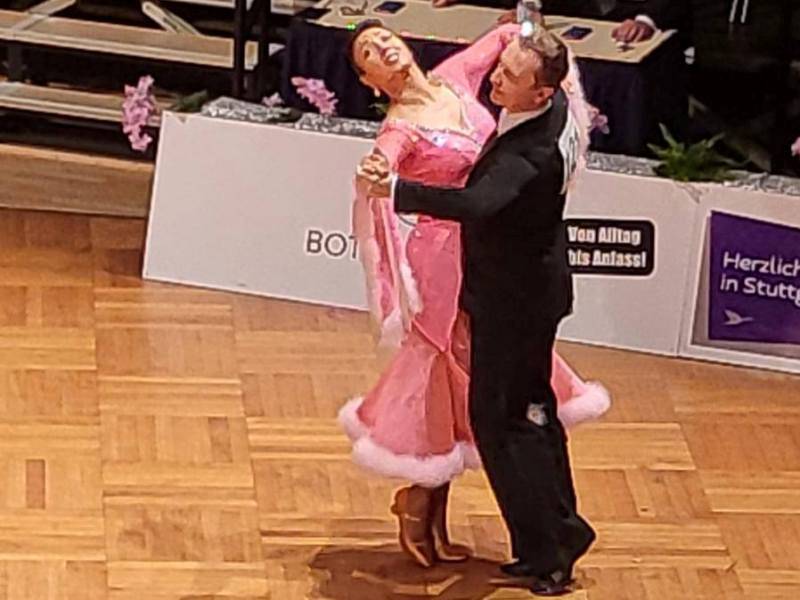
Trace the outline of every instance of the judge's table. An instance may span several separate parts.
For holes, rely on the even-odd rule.
[[[380,119],[373,93],[360,83],[346,56],[348,41],[358,23],[370,19],[379,19],[408,42],[422,67],[428,70],[490,30],[504,11],[482,7],[459,5],[437,10],[426,0],[409,0],[393,15],[380,9],[383,0],[368,0],[356,3],[339,0],[324,0],[291,23],[284,63],[281,94],[288,105],[303,109],[311,108],[296,93],[290,78],[297,76],[322,79],[338,98],[337,112],[341,116],[366,119]],[[608,117],[608,132],[597,131],[593,135],[593,150],[636,155],[646,152],[646,143],[659,140],[658,124],[662,123],[679,132],[686,117],[686,95],[683,83],[683,60],[679,42],[673,31],[660,31],[649,41],[624,47],[611,38],[616,23],[561,16],[547,16],[547,27],[561,37],[576,56],[588,100]],[[574,33],[582,30],[587,34],[580,39],[571,39]],[[481,98],[488,103],[488,83]]]

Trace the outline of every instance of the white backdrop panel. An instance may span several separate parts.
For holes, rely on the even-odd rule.
[[[183,117],[167,114],[162,128],[147,240],[144,273],[146,278],[345,307],[364,308],[365,296],[363,278],[350,235],[350,211],[354,165],[372,146],[370,141],[195,116]]]
[[[747,342],[729,342],[709,341],[707,334],[708,292],[707,244],[708,240],[707,224],[713,210],[788,226],[800,229],[800,198],[788,195],[710,185],[696,186],[700,198],[696,223],[693,234],[691,254],[692,258],[691,273],[684,296],[686,300],[680,354],[689,357],[800,373],[800,346],[793,344],[778,344]]]
[[[371,146],[371,141],[203,117],[166,115],[162,126],[143,275],[147,278],[336,306],[364,309],[365,303],[363,276],[349,233],[353,170],[359,159]],[[562,338],[669,354],[677,353],[695,204],[683,189],[668,181],[599,172],[586,172],[571,195],[568,212],[570,217],[650,220],[655,224],[656,268],[649,277],[578,276],[575,314],[563,324]]]
[[[596,171],[584,171],[568,199],[567,217],[652,221],[655,227],[655,271],[648,277],[628,277],[596,275],[575,276],[576,296],[574,315],[567,319],[561,327],[560,336],[566,339],[669,354],[677,354],[682,316],[682,303],[689,262],[691,240],[696,204],[688,193],[671,181]]]

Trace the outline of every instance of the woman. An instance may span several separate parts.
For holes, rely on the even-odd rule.
[[[400,522],[400,544],[422,566],[430,566],[436,561],[464,561],[470,552],[449,542],[446,526],[446,508],[450,481],[467,468],[480,467],[470,430],[467,408],[469,340],[467,322],[457,303],[461,284],[461,250],[458,224],[420,216],[406,237],[387,199],[369,198],[359,190],[354,206],[354,226],[367,278],[370,307],[380,326],[380,346],[397,349],[378,383],[366,397],[350,401],[340,412],[340,421],[354,442],[353,457],[360,465],[385,476],[405,479],[413,484],[398,491],[392,509]],[[389,111],[375,144],[404,179],[451,187],[463,185],[485,142],[495,130],[496,122],[476,98],[481,83],[509,41],[519,33],[517,25],[497,29],[426,75],[418,66],[405,42],[377,22],[366,22],[355,31],[349,53],[362,82],[390,99]],[[609,399],[602,386],[582,382],[560,358],[554,357],[553,386],[559,401],[559,416],[566,426],[594,417],[608,410]],[[581,88],[573,81],[567,93],[578,95]],[[588,119],[583,112],[579,117],[588,137]]]

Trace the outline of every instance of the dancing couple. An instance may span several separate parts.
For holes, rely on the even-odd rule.
[[[360,165],[353,219],[366,275],[370,309],[380,328],[379,346],[394,350],[390,363],[367,396],[350,401],[340,411],[340,420],[353,441],[353,460],[370,471],[411,482],[396,493],[392,510],[398,516],[400,545],[420,566],[467,560],[470,550],[450,543],[445,523],[450,482],[466,469],[484,466],[510,534],[515,561],[501,568],[508,576],[528,578],[535,593],[556,595],[569,589],[573,564],[593,542],[594,532],[577,513],[564,428],[598,417],[608,409],[609,398],[602,386],[583,382],[553,350],[557,324],[572,308],[572,283],[567,267],[563,220],[566,189],[588,145],[589,120],[577,75],[564,45],[541,27],[531,24],[501,26],[426,75],[403,40],[377,22],[365,22],[354,32],[348,54],[363,83],[390,98],[389,110],[373,151]],[[477,99],[480,86],[491,70],[492,101],[503,108],[499,124]],[[397,213],[417,215],[410,231],[401,226]]]

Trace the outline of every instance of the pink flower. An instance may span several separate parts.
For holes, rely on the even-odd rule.
[[[792,145],[791,148],[791,152],[793,156],[800,156],[800,137],[798,137]]]
[[[142,131],[148,124],[149,119],[158,109],[152,91],[154,81],[151,76],[142,76],[135,87],[127,85],[124,87],[125,99],[122,105],[122,130],[127,135],[133,150],[144,152],[152,141],[152,137]]]
[[[281,97],[278,93],[276,93],[269,97],[264,97],[261,104],[269,108],[275,108],[279,107],[283,105],[283,101]]]
[[[610,132],[608,121],[608,117],[600,112],[599,108],[587,103],[587,107],[589,112],[590,122],[590,131],[598,130],[607,136]]]
[[[335,115],[335,108],[338,100],[332,99],[319,99],[317,105],[317,107],[321,115],[331,116]]]
[[[129,140],[131,144],[132,149],[142,152],[146,151],[149,145],[152,141],[152,137],[147,134],[129,135]]]
[[[305,86],[308,91],[314,93],[320,92],[326,90],[326,88],[323,81],[318,79],[309,79],[297,78],[300,80],[298,83]]]
[[[151,94],[151,89],[154,84],[154,80],[152,76],[147,75],[140,78],[137,84],[137,91],[144,96]]]
[[[336,105],[339,101],[335,98],[335,94],[327,89],[323,81],[319,79],[308,79],[300,77],[294,77],[290,80],[295,87],[298,94],[319,110],[320,114],[327,115],[334,115]]]

